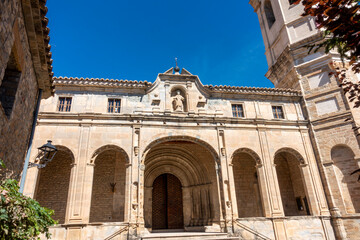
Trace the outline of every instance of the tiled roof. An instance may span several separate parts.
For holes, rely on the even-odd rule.
[[[151,82],[145,81],[129,80],[125,80],[97,78],[80,78],[74,77],[76,78],[70,77],[71,78],[65,77],[60,77],[62,76],[58,77],[54,77],[54,84],[57,85],[69,85],[90,86],[107,86],[111,87],[130,88],[146,88],[151,85]]]
[[[80,86],[101,86],[123,88],[142,88],[146,89],[152,86],[152,83],[147,81],[109,79],[99,78],[93,78],[63,77],[55,77],[53,78],[55,86],[73,85]],[[211,93],[217,93],[240,94],[248,94],[267,95],[290,96],[301,96],[301,91],[291,89],[271,88],[249,87],[230,86],[216,85],[204,85],[204,88]]]

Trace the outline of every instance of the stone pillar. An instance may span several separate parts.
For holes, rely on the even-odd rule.
[[[164,82],[165,90],[165,102],[164,106],[165,110],[165,114],[171,112],[172,106],[171,95],[169,87],[170,87],[170,84],[169,80],[167,80]]]
[[[236,190],[234,181],[233,164],[231,163],[230,162],[228,166],[229,180],[229,185],[228,183],[229,189],[229,194],[230,200],[232,207],[232,219],[235,220],[238,218],[238,210],[236,194]]]
[[[144,202],[144,213],[145,223],[145,227],[152,227],[152,195],[153,187],[146,186],[144,189],[144,197],[146,197],[145,201]]]
[[[261,152],[264,166],[264,170],[260,176],[263,174],[265,179],[262,182],[266,183],[266,185],[269,197],[270,215],[273,217],[283,217],[284,215],[282,203],[281,196],[279,188],[277,175],[276,172],[276,168],[274,164],[269,151],[267,137],[266,133],[266,129],[258,127],[259,140],[261,148]]]
[[[218,128],[217,131],[218,138],[219,156],[220,163],[219,165],[220,167],[217,172],[218,173],[219,185],[222,190],[222,194],[219,200],[220,200],[220,204],[221,208],[219,209],[223,210],[223,215],[222,219],[226,220],[225,221],[226,232],[233,232],[232,213],[232,204],[231,204],[229,191],[230,191],[229,187],[228,166],[226,150],[225,137],[224,130]],[[221,190],[219,193],[221,194]]]
[[[266,181],[266,176],[263,164],[259,163],[257,163],[256,166],[257,171],[259,188],[261,204],[262,214],[266,217],[271,217],[271,205],[269,196],[269,192]]]
[[[131,155],[132,163],[132,177],[131,210],[131,219],[130,224],[136,226],[137,229],[136,232],[137,235],[142,233],[144,229],[144,225],[145,225],[143,216],[144,212],[144,171],[144,165],[142,165],[140,157],[140,125],[133,125],[132,157]]]
[[[125,189],[125,194],[124,213],[124,222],[130,222],[131,204],[131,199],[132,201],[131,194],[132,186],[131,182],[132,178],[132,164],[130,163],[126,163],[125,168],[126,166],[126,170]]]
[[[308,164],[304,163],[300,163],[299,165],[299,169],[301,173],[302,179],[303,179],[304,189],[306,192],[307,198],[309,203],[310,211],[311,215],[320,215],[319,203],[317,194],[315,193],[314,186],[312,180],[312,178]]]
[[[328,184],[324,185],[328,193],[328,201],[330,210],[331,218],[334,228],[336,239],[343,240],[349,239],[347,237],[347,236],[345,227],[341,218],[341,211],[339,207],[345,210],[345,206],[342,200],[338,198],[338,201],[335,200],[334,195],[334,188],[336,188],[335,192],[336,191],[340,191],[339,187],[337,183],[335,173],[333,167],[333,162],[330,161],[322,164],[323,171],[323,175],[325,179],[325,180]],[[329,184],[329,183],[333,182],[328,179],[335,179],[336,183],[337,184]]]
[[[91,193],[91,186],[85,184],[89,184],[89,176],[91,175],[92,169],[91,171],[92,166],[87,166],[88,158],[88,149],[90,132],[91,128],[90,124],[82,124],[81,126],[77,159],[75,159],[75,165],[73,169],[72,174],[70,188],[69,206],[68,210],[69,214],[67,214],[68,218],[68,224],[84,223],[87,219],[88,222],[88,214],[83,214],[88,212],[91,199]],[[90,170],[87,175],[88,168]],[[89,196],[90,194],[90,198],[84,198]]]
[[[88,223],[90,219],[91,203],[92,194],[93,180],[94,171],[95,163],[89,161],[86,166],[86,174],[84,182],[84,195],[83,193],[84,198],[83,209],[84,209],[83,214],[83,221],[87,223]],[[72,173],[75,172],[76,165],[74,164],[73,166]]]
[[[320,212],[316,214],[320,214],[322,216],[330,216],[324,190],[322,187],[322,184],[318,167],[315,158],[313,151],[312,145],[310,139],[307,128],[302,130],[300,131],[302,136],[303,144],[306,156],[306,159],[309,165],[307,168],[309,176],[310,177],[309,182],[311,182],[313,188],[314,200],[313,204],[317,204],[317,207],[319,211]]]

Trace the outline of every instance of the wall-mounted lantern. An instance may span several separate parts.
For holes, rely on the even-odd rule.
[[[52,161],[58,150],[57,149],[53,144],[52,146],[52,141],[48,139],[47,143],[38,148],[38,154],[36,158],[38,162],[39,163],[34,163],[30,162],[28,166],[29,168],[32,167],[36,167],[41,168],[45,167],[48,163]]]

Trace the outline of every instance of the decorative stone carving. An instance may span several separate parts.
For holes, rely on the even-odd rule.
[[[180,112],[184,111],[184,103],[185,99],[184,98],[181,94],[181,92],[182,91],[178,90],[176,91],[176,95],[172,98],[173,108],[174,111]]]

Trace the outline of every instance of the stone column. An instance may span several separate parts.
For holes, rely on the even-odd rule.
[[[233,232],[232,213],[232,206],[229,195],[229,187],[228,167],[226,149],[224,130],[219,128],[217,130],[218,139],[219,153],[220,167],[218,172],[219,186],[221,187],[223,195],[220,198],[220,204],[221,208],[219,209],[223,210],[223,217],[222,217],[225,221],[225,225],[227,233],[228,232]],[[221,194],[221,190],[219,193]]]

